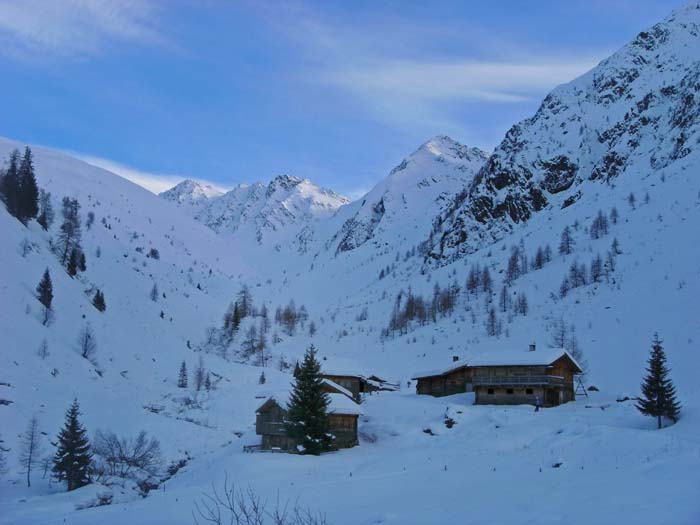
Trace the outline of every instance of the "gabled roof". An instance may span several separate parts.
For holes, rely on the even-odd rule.
[[[349,415],[361,415],[362,411],[361,406],[352,399],[344,394],[336,393],[329,393],[330,402],[328,408],[328,414]],[[256,411],[257,413],[263,410],[269,403],[275,403],[285,411],[289,397],[289,391],[279,391],[271,393],[264,403],[261,404]]]
[[[566,350],[560,349],[551,349],[530,351],[526,350],[511,351],[513,350],[495,350],[487,352],[454,362],[449,366],[442,369],[437,369],[423,372],[414,375],[411,379],[415,380],[424,378],[440,376],[447,374],[466,367],[509,366],[549,366],[559,359],[565,357],[569,359],[579,372],[583,371],[581,367],[573,357]]]
[[[413,375],[411,379],[415,380],[418,379],[445,375],[449,373],[468,366],[468,363],[466,359],[461,360],[452,362],[450,366],[438,369],[427,370]]]
[[[479,355],[469,360],[469,366],[474,367],[499,366],[549,366],[561,358],[564,357],[568,358],[577,369],[582,373],[582,368],[571,355],[566,350],[560,349],[548,349],[529,351],[497,351]]]

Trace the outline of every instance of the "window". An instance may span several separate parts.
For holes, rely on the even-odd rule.
[[[494,390],[493,388],[489,388],[488,390],[487,388],[487,394],[492,395],[494,394]]]
[[[511,388],[508,388],[506,391],[507,394],[513,394],[514,392],[515,391]]]
[[[533,394],[533,389],[531,388],[526,388],[526,394],[531,395]]]

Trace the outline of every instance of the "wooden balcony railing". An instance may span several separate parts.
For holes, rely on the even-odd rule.
[[[507,376],[474,376],[471,383],[475,386],[515,386],[534,385],[557,386],[565,386],[565,382],[564,378],[560,376],[544,375],[511,375]]]

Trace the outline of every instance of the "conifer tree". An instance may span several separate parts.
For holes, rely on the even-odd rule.
[[[106,310],[106,305],[104,295],[100,289],[97,289],[93,298],[92,303],[98,311],[103,312]]]
[[[38,199],[39,193],[34,173],[33,158],[32,153],[30,148],[26,146],[24,154],[20,162],[18,172],[20,192],[19,199],[19,213],[18,217],[25,225],[28,220],[37,216],[38,212]]]
[[[54,458],[52,471],[56,479],[67,482],[67,490],[71,491],[86,485],[90,482],[89,473],[92,457],[87,432],[79,420],[79,405],[76,398],[67,412],[64,425],[58,436],[58,447]]]
[[[80,248],[81,234],[81,225],[79,213],[80,205],[76,199],[72,199],[68,197],[64,197],[62,203],[62,212],[63,220],[58,237],[58,248],[61,254],[61,264],[66,264],[73,251]],[[78,262],[76,258],[76,269]]]
[[[648,362],[647,375],[642,386],[642,393],[643,397],[638,399],[637,408],[643,414],[657,418],[657,425],[660,430],[662,426],[662,416],[671,419],[674,423],[678,420],[681,406],[677,400],[675,388],[668,376],[670,371],[666,364],[666,358],[662,342],[655,333]]]
[[[188,376],[186,364],[184,360],[183,361],[180,368],[178,380],[177,384],[178,388],[187,388],[188,384]]]
[[[312,344],[306,352],[290,396],[287,411],[286,429],[287,435],[296,440],[300,452],[317,455],[330,449],[332,444],[332,437],[329,433],[329,426],[327,409],[330,402],[329,396],[324,392],[319,363],[316,358],[316,350]]]
[[[75,249],[71,250],[66,269],[69,276],[73,277],[77,274],[79,262],[79,256],[77,250]]]
[[[80,252],[78,256],[78,268],[81,272],[85,272],[86,270],[86,258],[84,253],[81,249]]]
[[[51,310],[52,301],[53,297],[52,284],[48,268],[46,268],[42,278],[36,289],[37,297],[40,302],[47,310]]]
[[[41,225],[44,230],[48,230],[54,222],[54,213],[51,201],[51,193],[47,192],[42,189],[39,193],[39,214],[36,221]]]
[[[21,191],[18,166],[19,164],[19,151],[15,149],[10,154],[6,170],[3,179],[3,195],[7,210],[14,217],[19,218],[20,198]]]
[[[561,237],[559,248],[559,253],[563,255],[569,255],[573,251],[573,247],[575,243],[570,230],[569,226],[566,226],[563,231]]]

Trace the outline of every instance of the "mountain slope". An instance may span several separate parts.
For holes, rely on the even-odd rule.
[[[472,252],[482,243],[497,239],[542,210],[570,206],[586,191],[606,191],[604,185],[613,185],[626,176],[638,176],[667,167],[697,150],[700,138],[700,6],[695,0],[674,12],[664,21],[641,33],[630,43],[578,79],[557,88],[547,96],[534,116],[512,127],[469,188],[458,197],[450,210],[438,219],[429,257],[442,262]]]

